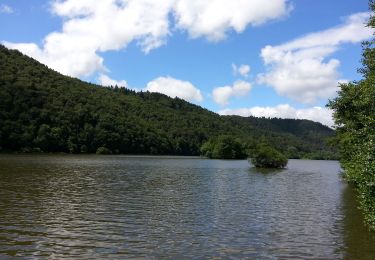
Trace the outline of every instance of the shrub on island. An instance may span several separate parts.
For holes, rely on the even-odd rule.
[[[96,154],[101,155],[105,155],[112,154],[111,150],[105,147],[99,147],[96,152]]]
[[[281,153],[275,149],[269,146],[265,146],[263,145],[259,147],[258,148],[251,158],[251,162],[255,167],[260,168],[285,168],[288,162],[288,159]]]

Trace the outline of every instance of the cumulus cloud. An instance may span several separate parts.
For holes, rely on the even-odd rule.
[[[237,115],[246,117],[250,116],[272,118],[276,118],[305,119],[310,120],[321,123],[330,127],[333,127],[334,123],[332,115],[332,110],[326,108],[318,107],[314,107],[301,109],[297,109],[287,104],[283,104],[275,107],[258,107],[234,109],[225,109],[218,112],[219,114],[224,115]]]
[[[112,79],[108,76],[104,74],[101,74],[98,79],[100,84],[103,86],[113,86],[124,87],[128,87],[127,82],[124,80],[117,81],[117,80]]]
[[[366,27],[365,23],[369,17],[370,13],[356,13],[346,18],[342,25],[323,31],[310,34],[278,46],[267,46],[262,49],[261,56],[269,72],[259,75],[258,81],[273,87],[279,95],[285,96],[302,103],[313,103],[322,98],[326,98],[334,96],[338,88],[338,82],[341,81],[338,69],[340,65],[340,60],[328,57],[338,50],[341,44],[348,43],[358,43],[369,38],[373,35],[373,29]]]
[[[0,13],[9,14],[15,13],[14,12],[13,8],[5,4],[0,4]]]
[[[52,68],[64,74],[78,77],[90,75],[95,72],[104,70],[103,59],[98,53],[110,50],[118,50],[126,46],[135,39],[145,52],[147,52],[162,45],[165,41],[166,36],[169,34],[168,9],[171,1],[134,0],[128,1],[104,0],[99,1],[91,0],[83,0],[81,1],[69,0],[64,1],[54,1],[51,7],[52,12],[64,19],[63,27],[61,32],[53,32],[46,36],[42,48],[33,43],[25,44],[19,44],[5,43],[8,47],[17,49],[29,55],[46,64]]]
[[[204,99],[199,89],[196,88],[191,82],[179,80],[171,77],[158,77],[148,83],[144,90],[151,92],[158,92],[164,94],[173,98],[178,97],[187,101],[192,102],[200,102]]]
[[[245,64],[244,64],[237,66],[236,64],[232,64],[232,68],[234,75],[239,75],[246,78],[248,77],[251,69],[249,65]]]
[[[210,40],[215,41],[225,39],[227,30],[233,30],[239,33],[245,30],[248,25],[256,26],[271,20],[287,15],[293,7],[284,0],[275,0],[271,1],[257,0],[233,0],[229,1],[221,0],[177,0],[174,4],[174,14],[178,28],[188,31],[191,38],[204,37]]]
[[[62,31],[53,32],[46,36],[41,47],[34,43],[3,43],[8,47],[17,49],[64,74],[77,77],[88,76],[96,72],[105,70],[100,52],[123,49],[134,40],[142,49],[146,53],[165,44],[168,38],[176,28],[188,32],[191,38],[202,37],[212,40],[219,40],[225,38],[227,30],[233,30],[240,33],[249,25],[258,25],[270,20],[278,18],[287,14],[291,8],[287,0],[276,0],[264,2],[263,0],[234,0],[228,1],[216,0],[101,0],[53,0],[51,6],[51,12],[63,19]]]
[[[220,105],[224,106],[229,104],[229,99],[232,97],[237,97],[246,96],[250,91],[252,87],[252,86],[249,82],[243,81],[239,80],[241,81],[237,81],[232,85],[234,86],[229,86],[219,87],[215,88],[212,92],[212,96],[215,102]]]

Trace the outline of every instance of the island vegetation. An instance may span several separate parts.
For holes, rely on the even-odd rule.
[[[260,168],[285,168],[288,162],[288,158],[280,152],[268,145],[260,144],[254,152],[251,157],[251,162],[255,167]]]
[[[363,76],[363,80],[341,84],[338,97],[330,101],[329,107],[333,109],[336,126],[337,140],[341,156],[341,162],[345,178],[356,186],[358,190],[361,207],[364,211],[365,215],[365,219],[371,229],[375,231],[375,60],[374,39],[363,43],[363,67],[359,69]],[[368,27],[375,28],[375,5],[374,1],[370,1],[370,7],[372,15],[368,23]]]
[[[96,154],[101,155],[107,155],[112,154],[112,151],[109,149],[105,147],[100,147],[96,150]]]
[[[209,157],[238,158],[245,156],[237,149],[229,151],[226,147],[226,142],[239,143],[248,150],[256,147],[260,140],[266,139],[289,158],[312,158],[318,156],[324,159],[337,158],[336,150],[325,141],[335,135],[333,130],[319,123],[306,120],[255,118],[257,117],[222,116],[178,98],[171,98],[160,93],[139,92],[115,86],[111,87],[103,87],[59,74],[31,58],[0,45],[0,152],[47,152],[117,154],[184,155],[201,155],[201,151]],[[223,138],[219,136],[229,135],[233,138]],[[205,148],[201,150],[203,143]]]
[[[243,159],[251,157],[251,161],[254,166],[258,168],[283,168],[287,165],[288,159],[285,155],[274,148],[270,145],[264,140],[259,144],[254,147],[248,147],[239,140],[227,135],[223,135],[210,139],[202,145],[201,150],[202,155],[209,158],[214,159]]]

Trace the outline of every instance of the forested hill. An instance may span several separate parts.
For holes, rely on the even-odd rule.
[[[222,116],[177,98],[171,98],[159,93],[136,92],[123,88],[106,88],[62,75],[17,51],[0,46],[0,146],[2,151],[26,151],[67,152],[75,153],[86,152],[94,153],[99,147],[105,147],[116,153],[139,154],[198,155],[203,142],[212,137],[223,135],[230,135],[238,138],[251,149],[257,142],[267,142],[284,152],[287,156],[296,158],[303,157],[331,158],[335,154],[325,143],[325,139],[333,135],[334,131],[318,123],[306,120],[267,119],[263,118],[231,116]]]

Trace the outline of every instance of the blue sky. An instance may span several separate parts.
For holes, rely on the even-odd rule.
[[[173,97],[178,96],[221,114],[231,114],[289,118],[304,118],[332,125],[331,112],[324,107],[328,99],[334,97],[337,90],[337,82],[361,79],[355,70],[360,66],[361,52],[361,42],[372,37],[372,30],[363,26],[369,15],[367,0],[230,0],[80,0],[40,1],[34,0],[0,0],[0,41],[10,48],[18,49],[61,73],[103,85],[117,84],[136,89],[161,92]]]

